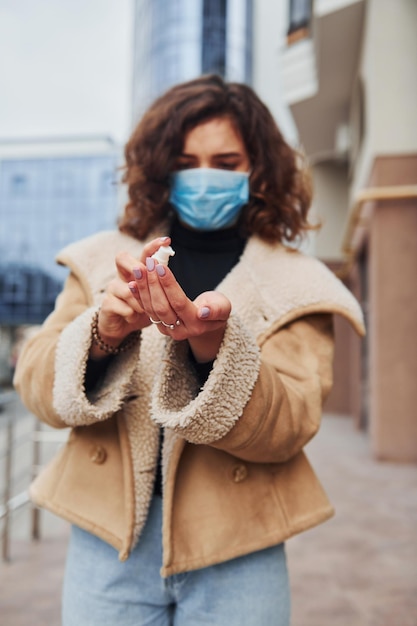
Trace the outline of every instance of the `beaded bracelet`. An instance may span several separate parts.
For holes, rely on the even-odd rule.
[[[99,309],[94,315],[91,325],[91,331],[94,342],[100,347],[100,349],[108,354],[114,355],[125,352],[135,345],[139,340],[141,332],[140,330],[135,331],[131,333],[123,340],[119,346],[115,347],[110,345],[103,341],[99,333],[98,327]]]

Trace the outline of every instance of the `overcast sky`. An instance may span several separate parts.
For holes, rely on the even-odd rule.
[[[133,49],[133,0],[0,0],[0,139],[30,139],[69,136],[106,135],[123,145],[131,132],[131,97]],[[295,132],[287,111],[282,102],[275,113],[286,136],[291,142]]]
[[[0,0],[0,139],[19,138],[33,138],[68,135],[105,134],[122,143],[127,139],[130,129],[130,114],[133,15],[132,0]]]

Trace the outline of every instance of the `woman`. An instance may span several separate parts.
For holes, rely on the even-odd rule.
[[[285,626],[289,623],[289,588],[283,541],[329,518],[333,510],[302,450],[319,428],[322,404],[332,385],[332,315],[343,315],[363,334],[362,312],[350,292],[320,263],[285,246],[306,231],[311,188],[295,153],[285,142],[268,110],[249,87],[207,76],[172,88],[149,108],[125,148],[129,200],[117,231],[101,233],[66,248],[57,259],[71,269],[65,288],[39,334],[28,343],[18,363],[15,384],[28,408],[53,427],[72,427],[69,443],[35,481],[31,489],[33,501],[70,521],[73,525],[64,583],[63,626],[152,624]],[[167,266],[152,257],[160,248],[172,244],[175,254]]]

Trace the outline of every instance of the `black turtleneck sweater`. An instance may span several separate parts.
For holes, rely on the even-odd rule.
[[[215,231],[197,231],[184,227],[179,221],[174,221],[170,234],[175,255],[169,260],[169,267],[174,274],[177,280],[189,298],[193,300],[204,291],[209,291],[214,289],[239,260],[246,241],[240,237],[236,227]]]

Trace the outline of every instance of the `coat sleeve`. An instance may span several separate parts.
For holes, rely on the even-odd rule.
[[[14,380],[14,384],[26,407],[41,420],[57,428],[86,425],[109,418],[116,411],[120,408],[130,391],[131,380],[138,358],[139,344],[130,350],[114,357],[99,388],[95,389],[93,393],[86,393],[84,380],[91,340],[91,323],[97,307],[90,306],[90,299],[77,277],[71,272],[66,282],[64,289],[58,297],[55,308],[39,330],[25,345],[18,359]]]
[[[256,462],[283,462],[295,455],[316,433],[321,422],[322,405],[332,386],[333,358],[333,322],[331,314],[313,314],[298,319],[282,328],[269,338],[259,351],[254,340],[235,316],[230,319],[223,343],[208,379],[202,388],[193,390],[188,381],[186,358],[182,346],[173,343],[154,391],[152,410],[153,419],[162,425],[172,428],[191,443],[211,445],[243,459]]]

